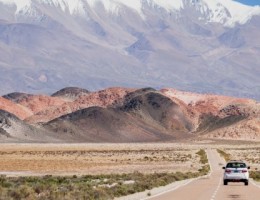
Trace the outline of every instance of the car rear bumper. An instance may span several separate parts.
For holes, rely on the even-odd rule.
[[[248,179],[241,179],[235,178],[237,179],[224,179],[224,181],[229,182],[248,182]]]

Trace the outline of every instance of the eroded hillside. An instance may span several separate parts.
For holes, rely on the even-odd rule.
[[[0,132],[2,141],[36,141],[59,142],[148,142],[173,141],[197,137],[225,139],[235,139],[260,140],[260,104],[254,100],[206,94],[200,94],[169,89],[156,90],[152,88],[135,89],[116,87],[94,92],[79,88],[65,88],[57,92],[50,96],[46,95],[38,95],[19,93],[14,93],[8,94],[0,98],[1,119],[0,122]]]

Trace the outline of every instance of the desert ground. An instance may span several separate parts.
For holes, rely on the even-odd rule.
[[[183,172],[192,171],[196,171],[200,168],[199,157],[196,153],[200,150],[201,146],[189,146],[182,144],[1,144],[0,153],[0,173],[7,175],[42,175],[46,174],[61,175],[106,174],[142,172],[147,173],[174,172],[179,171]]]
[[[0,174],[10,176],[50,175],[83,175],[88,174],[92,175],[101,174],[117,174],[139,172],[145,173],[178,172],[195,172],[202,166],[199,161],[199,157],[196,153],[201,149],[206,149],[211,148],[220,149],[231,155],[231,159],[241,159],[247,161],[254,170],[260,169],[260,143],[245,142],[219,141],[217,142],[204,140],[186,143],[151,143],[147,144],[143,143],[137,144],[107,144],[103,143],[95,144],[1,144],[0,153]]]
[[[180,199],[190,199],[191,195],[198,199],[208,199],[221,200],[227,198],[234,193],[246,199],[254,199],[253,193],[260,194],[259,186],[252,179],[248,188],[252,192],[248,193],[246,188],[238,188],[234,191],[222,186],[221,182],[223,172],[222,167],[226,162],[221,155],[226,155],[231,159],[238,159],[245,160],[251,167],[251,171],[254,172],[254,179],[259,181],[260,157],[260,143],[252,142],[225,140],[201,140],[171,143],[136,143],[128,144],[94,143],[70,144],[2,143],[0,150],[0,199],[72,199],[72,198],[93,200],[100,199],[113,199],[118,198],[124,200],[157,199],[172,199],[172,195]],[[241,186],[243,184],[236,183],[228,187]],[[199,198],[202,194],[203,198]]]

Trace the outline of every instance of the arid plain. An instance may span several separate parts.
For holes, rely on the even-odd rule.
[[[174,172],[179,171],[183,172],[192,171],[196,171],[200,168],[199,160],[199,156],[195,154],[200,150],[200,146],[176,144],[2,144],[0,152],[0,170],[2,174],[11,175],[44,175],[48,174],[65,175],[103,174],[134,173],[132,172],[138,171],[143,173],[164,172]]]
[[[1,144],[0,155],[0,173],[9,176],[20,176],[63,175],[84,175],[89,174],[93,175],[100,174],[116,174],[140,172],[145,173],[153,173],[190,172],[196,172],[202,165],[199,157],[196,153],[201,149],[220,149],[231,155],[231,159],[236,159],[245,160],[252,168],[252,170],[260,170],[260,143],[246,142],[238,142],[220,141],[215,141],[193,141],[182,143],[159,143],[137,144],[107,144],[103,143],[95,144]],[[223,161],[220,166],[225,164]]]

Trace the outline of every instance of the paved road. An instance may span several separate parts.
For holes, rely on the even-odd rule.
[[[244,186],[244,183],[229,183],[228,186],[224,186],[222,178],[223,174],[222,166],[218,165],[225,162],[219,155],[216,150],[210,150],[207,150],[208,158],[211,165],[212,172],[208,177],[202,178],[188,183],[188,184],[178,188],[176,188],[171,191],[152,197],[145,199],[154,200],[260,200],[260,186],[256,186],[253,182],[249,182],[249,186]]]

